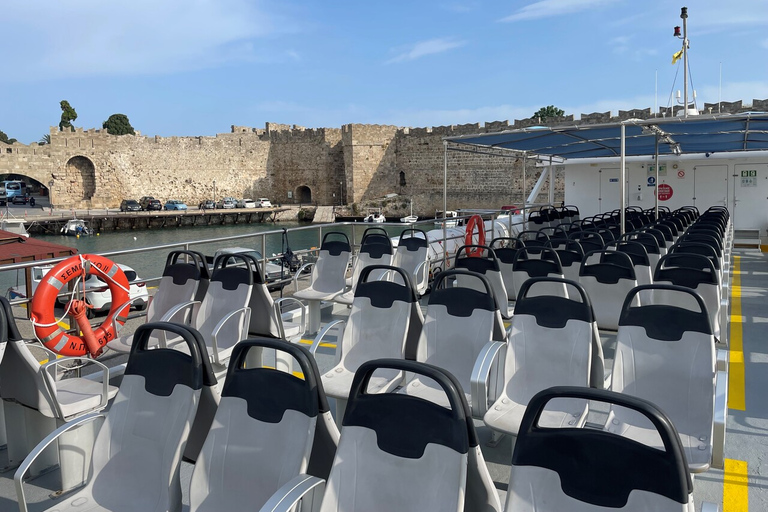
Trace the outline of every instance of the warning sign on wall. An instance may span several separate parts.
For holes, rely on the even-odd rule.
[[[671,198],[673,194],[673,190],[671,186],[667,184],[658,184],[658,199],[661,201],[666,201]]]
[[[685,177],[685,171],[683,170],[679,170],[677,173],[678,180],[679,179],[684,179]]]

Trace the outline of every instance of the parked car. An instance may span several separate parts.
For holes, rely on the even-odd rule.
[[[203,210],[210,209],[215,209],[216,205],[214,201],[209,199],[206,199],[199,203],[199,209]]]
[[[142,209],[146,211],[155,210],[159,211],[162,210],[162,204],[159,200],[155,199],[151,196],[145,196],[139,201]]]
[[[120,207],[120,211],[122,212],[137,211],[141,211],[141,205],[135,200],[126,199],[121,202]]]
[[[15,205],[18,204],[26,204],[29,199],[29,196],[21,195],[16,195],[18,196],[13,196],[11,200],[11,203]]]
[[[256,208],[257,204],[254,200],[245,198],[240,200],[239,200],[236,205],[237,208]]]
[[[88,308],[87,313],[90,319],[96,312],[106,312],[111,308],[112,302],[112,298],[106,282],[100,277],[94,274],[89,274],[85,281],[86,292],[85,293],[85,299],[87,303],[93,306],[93,308]],[[119,268],[124,272],[130,284],[129,293],[129,298],[134,301],[130,304],[132,309],[140,310],[144,310],[147,306],[149,302],[149,295],[145,283],[139,282],[141,279],[133,268],[123,264],[118,264]],[[57,299],[60,304],[65,305],[69,300],[68,295]]]
[[[258,207],[263,208],[271,208],[273,207],[269,199],[267,198],[258,198],[257,203]]]
[[[177,200],[168,200],[164,206],[165,210],[187,210],[187,206],[184,202]]]
[[[281,265],[270,262],[266,262],[266,273],[260,265],[260,267],[269,291],[274,291],[282,289],[291,281],[292,275],[290,271],[287,267],[283,268]],[[206,256],[208,265],[212,267],[215,258],[222,254],[248,254],[254,258],[261,262],[262,255],[259,251],[252,249],[240,247],[218,249],[213,257]]]
[[[228,209],[235,208],[237,201],[235,198],[230,197],[226,197],[219,200],[216,204],[216,209]]]

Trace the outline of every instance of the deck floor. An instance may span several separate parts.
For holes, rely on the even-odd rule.
[[[713,469],[694,477],[694,496],[697,512],[703,501],[719,503],[723,512],[766,511],[768,506],[768,469],[765,465],[768,458],[768,365],[768,338],[768,256],[756,250],[739,249],[735,251],[732,266],[730,349],[729,410],[727,425],[725,471]],[[480,422],[476,422],[484,456],[503,503],[508,483],[513,439],[506,436],[494,449],[486,446],[491,431]],[[29,510],[43,510],[56,504],[48,499],[48,495],[56,486],[57,474],[55,470],[26,484],[28,497],[34,504]],[[0,512],[18,511],[13,483],[13,470],[0,474]],[[319,350],[317,359],[321,373],[331,368],[334,363],[333,348],[326,347]],[[192,465],[184,463],[182,470],[182,488],[184,492],[184,510],[188,510],[188,494]],[[323,322],[343,316],[346,308],[337,307],[324,313]],[[7,458],[4,450],[0,450],[0,467],[4,466]],[[596,408],[589,420],[599,419],[600,410]],[[608,351],[606,365],[610,367],[612,354]],[[121,358],[112,360],[111,364],[119,364],[125,360]],[[332,337],[327,340],[332,344],[336,341]]]

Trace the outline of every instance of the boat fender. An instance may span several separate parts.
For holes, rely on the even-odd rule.
[[[49,349],[64,356],[82,356],[88,354],[95,357],[101,354],[104,346],[117,336],[117,330],[125,324],[130,307],[129,282],[121,268],[114,262],[101,256],[84,254],[71,257],[61,262],[48,272],[36,289],[30,307],[30,317],[34,328],[35,336]],[[82,336],[67,334],[59,325],[54,313],[57,296],[68,282],[80,277],[84,284],[87,275],[96,275],[106,282],[111,294],[111,308],[104,322],[95,329],[91,327],[86,315],[86,309],[92,307],[83,300],[72,300],[68,303],[64,316],[72,312]]]
[[[465,245],[476,245],[485,246],[485,236],[484,221],[480,215],[472,215],[469,220],[466,227]],[[478,257],[482,256],[483,250],[481,247],[473,247],[465,249],[469,257]],[[478,242],[473,242],[473,233],[477,228],[478,236]]]

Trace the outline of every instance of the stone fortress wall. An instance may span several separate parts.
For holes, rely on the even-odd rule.
[[[112,136],[104,130],[78,128],[73,132],[61,132],[55,127],[50,128],[51,144],[0,144],[0,173],[25,175],[49,188],[54,206],[68,208],[92,208],[117,207],[122,199],[152,195],[164,201],[173,198],[195,205],[207,197],[268,197],[275,203],[347,205],[378,200],[390,194],[402,195],[384,206],[399,211],[406,209],[408,198],[413,198],[414,213],[423,216],[442,208],[444,151],[442,137],[516,129],[541,124],[537,119],[520,120],[424,128],[406,128],[383,125],[348,124],[338,128],[307,129],[297,126],[269,123],[262,129],[232,125],[231,132],[214,136],[180,137]],[[451,151],[448,155],[448,208],[498,207],[522,201],[522,160]],[[636,118],[651,118],[651,109],[621,111],[613,118],[610,112],[582,114],[579,121],[568,115],[547,124],[600,123]],[[753,100],[751,107],[738,102],[720,104],[722,112],[768,111],[768,100]],[[529,159],[526,172],[526,190],[530,191],[542,169]],[[556,202],[563,199],[562,175],[555,180]],[[719,104],[705,104],[702,113],[717,113]],[[671,116],[669,109],[661,108],[657,116]],[[547,183],[541,198],[546,198]]]

